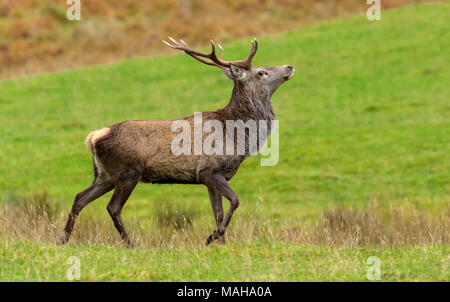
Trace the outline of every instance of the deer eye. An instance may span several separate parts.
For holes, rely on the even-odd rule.
[[[262,76],[268,73],[266,73],[266,72],[261,70],[261,71],[258,72],[259,75]]]

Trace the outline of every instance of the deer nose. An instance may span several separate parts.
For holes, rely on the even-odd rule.
[[[294,69],[294,67],[290,65],[289,66],[288,64],[287,69],[292,70]]]

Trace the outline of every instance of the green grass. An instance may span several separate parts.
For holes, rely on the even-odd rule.
[[[303,281],[367,281],[367,258],[374,255],[380,258],[381,280],[386,281],[395,281],[399,280],[410,281],[425,280],[448,281],[448,248],[441,246],[426,248],[407,248],[395,250],[387,249],[356,248],[352,247],[336,248],[257,242],[246,244],[233,243],[225,246],[212,246],[208,248],[161,249],[155,250],[137,249],[131,250],[94,246],[81,247],[69,246],[63,249],[47,244],[38,245],[27,242],[6,240],[0,243],[0,261],[5,264],[0,273],[0,280],[21,281],[65,281],[67,271],[71,265],[66,263],[68,258],[75,255],[80,259],[82,281],[168,281]]]
[[[316,25],[296,31],[259,38],[260,48],[254,60],[255,65],[291,64],[297,68],[295,77],[279,89],[272,99],[280,124],[280,161],[276,167],[260,167],[257,156],[245,162],[230,184],[240,196],[241,205],[235,216],[259,206],[268,218],[288,222],[297,219],[318,219],[323,209],[336,207],[367,206],[372,203],[407,206],[426,212],[439,213],[450,203],[450,91],[449,2],[436,5],[411,6],[382,13],[382,21],[370,22],[363,16]],[[162,57],[136,58],[108,65],[0,82],[0,192],[6,200],[46,191],[68,211],[75,194],[85,188],[92,180],[91,157],[83,142],[89,131],[128,119],[170,119],[187,116],[196,111],[217,109],[226,105],[233,86],[218,69],[202,65],[184,54]],[[114,247],[80,246],[56,247],[50,244],[9,239],[1,240],[1,280],[63,280],[64,260],[70,255],[79,255],[85,266],[84,280],[364,280],[365,257],[373,254],[384,259],[389,268],[383,272],[383,280],[448,280],[448,246],[388,249],[313,247],[276,243],[258,243],[257,237],[253,243],[232,242],[225,247],[141,250],[129,251]],[[169,203],[175,207],[194,207],[201,215],[211,215],[210,230],[214,228],[207,192],[203,186],[165,185],[139,185],[125,206],[123,217],[147,218],[156,212],[154,203]],[[250,42],[246,40],[225,44],[228,59],[239,59],[248,53]],[[92,215],[108,219],[105,209],[109,194],[85,208],[81,215]],[[241,260],[247,261],[249,268],[241,265]]]

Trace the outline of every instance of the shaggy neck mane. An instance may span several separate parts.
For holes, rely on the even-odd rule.
[[[251,119],[256,121],[263,120],[270,121],[276,118],[270,99],[271,95],[270,93],[256,88],[257,87],[249,87],[239,82],[235,81],[235,84],[230,101],[227,106],[217,112],[226,120],[243,120],[244,122]]]

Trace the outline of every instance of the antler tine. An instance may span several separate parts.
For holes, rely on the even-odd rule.
[[[219,47],[221,51],[221,60],[224,60],[225,56],[225,52],[224,49],[221,44],[218,44]]]
[[[219,47],[221,50],[221,59],[217,58],[215,51],[215,45],[213,41],[211,40],[212,51],[211,52],[211,60],[213,61],[222,67],[230,67],[230,64],[235,62],[224,61],[224,60],[225,53],[223,48],[219,43]]]
[[[257,51],[258,47],[258,43],[256,38],[255,37],[251,39],[252,47],[252,48],[248,57],[243,61],[250,66],[253,58]]]
[[[172,43],[173,42],[175,45],[175,46],[171,44],[164,40],[161,41],[164,43],[168,46],[175,49],[178,49],[179,45],[180,46],[178,42],[174,39],[172,37],[168,37]]]
[[[162,40],[163,43],[167,45],[167,46],[173,48],[177,48],[175,47],[166,41],[164,40]]]
[[[179,40],[182,42],[184,46],[189,47],[186,42],[182,39]]]
[[[215,45],[213,41],[214,40],[210,40],[211,47],[211,51],[210,53],[211,59],[216,56],[215,51]]]
[[[179,45],[177,41],[171,37],[170,36],[168,37],[174,44]]]

